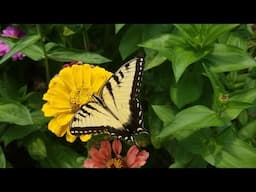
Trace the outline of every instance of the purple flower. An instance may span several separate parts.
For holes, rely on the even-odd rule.
[[[12,60],[14,61],[18,60],[22,60],[25,56],[23,53],[19,52],[18,52],[13,55],[12,56]]]
[[[25,32],[22,31],[22,30],[15,26],[7,26],[2,32],[1,36],[7,37],[14,38],[18,39],[23,37],[24,35],[25,37]],[[0,40],[0,56],[3,56],[9,52],[11,48],[7,45],[4,41]],[[18,52],[13,55],[12,56],[12,60],[14,61],[18,60],[22,60],[25,56],[23,53],[19,52]]]
[[[0,56],[4,56],[6,54],[10,51],[10,48],[4,41],[0,40]]]
[[[15,26],[9,26],[7,27],[3,30],[1,35],[5,37],[9,37],[18,39],[23,37],[24,35],[25,37],[25,32],[22,31],[22,30]]]

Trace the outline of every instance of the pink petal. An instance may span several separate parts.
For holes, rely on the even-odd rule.
[[[89,154],[93,161],[98,162],[105,162],[105,158],[104,154],[100,153],[97,149],[93,148],[91,148],[88,153],[89,153]]]
[[[117,139],[113,141],[112,144],[112,148],[116,156],[120,155],[120,154],[122,150],[122,142],[121,144],[120,140],[117,140]]]
[[[111,159],[111,146],[109,141],[105,140],[103,141],[101,141],[101,146],[99,150],[99,152],[103,155],[105,160],[107,160]]]
[[[139,152],[139,150],[136,145],[134,145],[131,147],[130,148],[127,153],[127,164],[129,168],[134,162],[135,162],[137,153]]]
[[[6,37],[19,38],[23,37],[25,34],[22,30],[15,26],[9,26],[5,28],[2,32],[2,36]]]
[[[91,159],[86,159],[88,160],[84,160],[84,162],[83,167],[86,168],[94,168],[94,161]]]
[[[103,163],[95,162],[95,161],[91,159],[88,159],[84,161],[83,167],[86,168],[106,168],[106,167],[105,163]]]
[[[147,151],[143,150],[144,151],[139,152],[134,163],[129,167],[134,168],[138,168],[143,166],[143,164],[144,166],[149,156],[149,153]]]

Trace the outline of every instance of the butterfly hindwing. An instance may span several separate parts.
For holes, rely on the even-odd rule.
[[[108,132],[109,134],[118,136],[118,138],[123,138],[126,140],[133,139],[131,135],[146,131],[143,129],[143,116],[141,104],[139,103],[138,96],[140,89],[144,63],[144,58],[135,58],[122,65],[110,78],[105,84],[100,92],[100,96],[94,96],[94,102],[90,102],[82,106],[76,113],[71,123],[71,133],[75,135],[95,133]]]

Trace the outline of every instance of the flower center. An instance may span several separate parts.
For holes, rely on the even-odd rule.
[[[106,167],[109,168],[120,168],[124,167],[123,164],[123,160],[120,158],[113,158],[109,160],[106,162]]]
[[[72,112],[75,113],[79,109],[81,105],[87,102],[88,102],[92,95],[92,94],[89,89],[85,88],[82,87],[72,91],[70,95],[70,101],[72,108]]]

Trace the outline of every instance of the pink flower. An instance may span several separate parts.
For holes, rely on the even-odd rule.
[[[24,37],[25,35],[25,34],[22,30],[15,26],[9,26],[7,27],[3,30],[1,35],[5,37],[9,37],[18,39]]]
[[[93,147],[88,151],[90,158],[84,161],[84,165],[82,165],[86,168],[139,168],[143,166],[146,162],[149,156],[148,152],[144,150],[140,151],[139,150],[136,145],[133,145],[128,151],[126,156],[125,157],[121,156],[122,146],[121,142],[118,140],[114,140],[112,143],[112,148],[114,155],[114,157],[112,157],[111,146],[110,142],[106,140],[102,141],[99,149],[97,149]]]
[[[18,39],[23,37],[25,34],[22,30],[14,26],[8,26],[3,30],[1,35],[5,37],[9,37]],[[11,48],[3,41],[0,40],[0,56],[3,56],[9,52]],[[23,53],[19,52],[18,52],[13,55],[12,56],[12,60],[14,61],[18,60],[22,60],[25,56]]]
[[[19,52],[18,52],[13,55],[12,56],[12,60],[14,61],[18,60],[22,60],[25,56],[23,53]]]
[[[1,40],[0,41],[0,56],[2,56],[6,54],[10,51],[10,47],[5,43]]]

